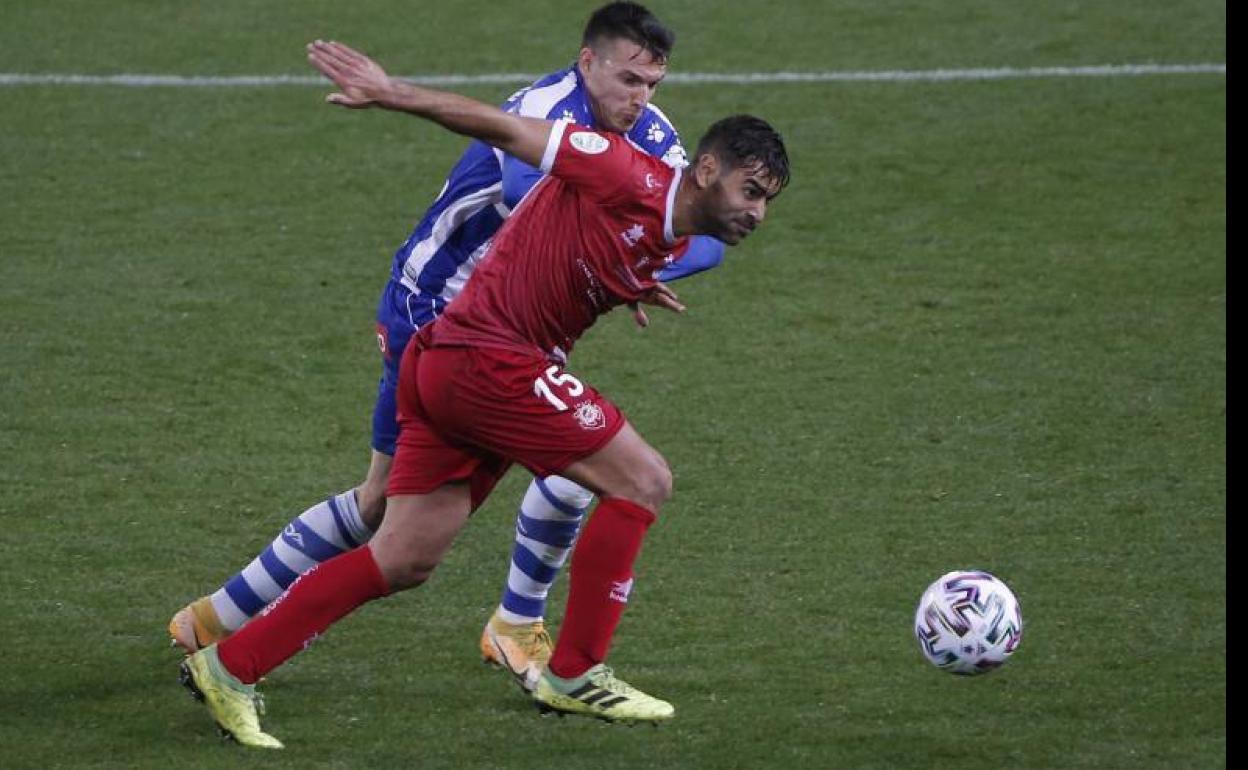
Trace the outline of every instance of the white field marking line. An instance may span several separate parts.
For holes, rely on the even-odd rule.
[[[1094,78],[1170,75],[1212,74],[1226,76],[1226,64],[1140,64],[1056,67],[864,71],[717,73],[672,73],[666,77],[665,83],[686,84],[743,84],[854,82],[915,82],[980,81],[1012,79],[1089,77]],[[0,86],[46,86],[51,85],[191,88],[198,87],[231,88],[238,87],[327,86],[329,82],[319,76],[289,75],[196,76],[142,74],[95,75],[51,73],[0,73]],[[497,73],[476,75],[417,75],[402,79],[421,85],[440,86],[525,84],[535,81],[541,75],[521,73]]]

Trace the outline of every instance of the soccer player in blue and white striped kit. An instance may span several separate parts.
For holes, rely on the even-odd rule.
[[[229,635],[285,591],[298,576],[317,564],[368,541],[379,525],[385,510],[385,490],[398,432],[395,401],[399,362],[406,344],[415,331],[438,316],[462,288],[507,215],[540,176],[539,171],[474,140],[452,170],[443,189],[394,258],[391,275],[379,302],[377,331],[384,365],[373,418],[372,458],[365,480],[358,486],[313,505],[286,525],[281,534],[253,561],[212,594],[196,600],[175,614],[168,627],[173,641],[190,653]],[[648,101],[665,74],[674,36],[643,5],[615,1],[595,11],[587,24],[578,58],[572,66],[549,75],[513,95],[503,107],[509,111],[536,118],[569,120],[626,135],[637,146],[672,165],[685,164],[685,154],[673,125]],[[530,691],[552,651],[543,622],[547,595],[574,542],[593,493],[568,480],[552,477],[534,480],[521,501],[508,577],[500,604],[482,632],[482,656],[511,672]],[[664,280],[677,279],[719,264],[724,244],[699,236],[684,257],[660,276]],[[645,323],[644,312],[636,311],[638,323]]]

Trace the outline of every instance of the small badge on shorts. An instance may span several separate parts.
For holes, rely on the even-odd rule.
[[[575,406],[573,415],[582,428],[586,430],[596,430],[606,427],[606,422],[603,411],[597,404],[590,402],[583,402]]]
[[[387,328],[379,322],[376,326],[376,336],[380,352],[382,356],[388,359],[390,358],[390,353],[387,340]]]

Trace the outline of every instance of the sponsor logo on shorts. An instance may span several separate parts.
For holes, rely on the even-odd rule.
[[[597,430],[606,427],[606,421],[605,416],[602,410],[597,404],[590,402],[584,402],[576,405],[574,410],[573,415],[582,428],[586,430]]]
[[[594,155],[602,153],[608,149],[609,142],[606,138],[599,134],[591,132],[578,131],[573,133],[569,140],[572,147],[585,154]]]

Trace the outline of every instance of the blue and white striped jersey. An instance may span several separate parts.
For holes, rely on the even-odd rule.
[[[410,294],[403,301],[408,320],[417,327],[434,319],[460,291],[483,254],[486,246],[515,205],[540,177],[540,172],[481,142],[473,141],[454,167],[435,201],[393,258],[391,290],[398,284]],[[580,73],[574,66],[551,74],[512,95],[503,106],[507,111],[531,117],[554,120],[567,118],[583,125],[596,125]],[[658,108],[649,104],[627,137],[642,150],[673,165],[685,165],[686,153],[672,124]],[[713,239],[702,239],[710,242],[692,264],[664,278],[678,277],[718,264],[724,246]]]

